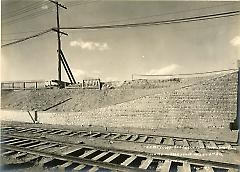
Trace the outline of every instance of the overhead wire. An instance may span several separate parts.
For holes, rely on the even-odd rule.
[[[16,19],[10,21],[2,24],[4,25],[2,26],[14,24],[20,22],[24,22],[22,21],[31,19],[47,14],[51,13],[53,11],[47,11],[41,10],[43,11],[39,11],[31,14],[26,15]]]
[[[10,12],[8,9],[8,11],[4,13],[3,11],[2,16],[3,17],[7,16],[7,17],[11,15],[12,15],[25,10],[33,7],[40,3],[43,3],[41,2],[34,2],[32,3],[27,5],[22,8],[17,9],[13,10],[10,9]]]
[[[48,14],[54,11],[50,11],[55,7],[53,5],[52,7],[48,7],[48,9],[43,9],[39,11],[33,13],[27,14],[29,15],[22,16],[18,18],[16,18],[10,21],[5,22],[5,24],[3,21],[3,26],[8,25],[14,24],[19,22],[23,22],[22,21],[31,19],[44,15]],[[100,2],[98,1],[88,1],[84,3],[84,2],[79,3],[78,1],[78,4],[70,4],[68,7],[83,5],[95,2]],[[40,6],[42,5],[38,6],[38,7],[42,7]],[[51,2],[46,2],[49,3]],[[66,4],[68,4],[67,2]]]
[[[27,20],[41,16],[47,14],[51,13],[53,11],[50,11],[53,7],[47,8],[49,9],[47,9],[35,12],[34,13],[23,16],[22,16],[19,18],[14,19],[10,21],[5,22],[4,24],[4,21],[2,26],[9,25],[17,23],[21,21]],[[119,21],[123,21],[135,19],[141,19],[153,17],[172,14],[176,13],[174,14],[185,12],[187,11],[177,11],[179,12],[169,13],[161,14],[148,16],[142,17],[138,17],[130,19],[120,20],[113,21],[101,23],[99,24],[110,23],[111,23]],[[68,2],[64,4],[68,4],[69,7],[73,6],[82,5],[90,3],[100,2],[98,1],[86,1],[82,2]],[[200,10],[202,9],[215,8],[217,7],[231,5],[235,3],[224,3],[226,4],[222,4],[215,6],[209,7],[205,7],[197,9],[189,9],[188,11]],[[40,2],[42,3],[39,7],[43,6],[44,4],[51,3],[49,2]],[[38,3],[37,5],[39,5]],[[45,10],[49,10],[47,11]]]
[[[222,13],[218,13],[207,15],[198,16],[183,18],[173,19],[169,20],[153,21],[149,22],[133,23],[121,24],[109,25],[91,26],[80,26],[66,27],[62,27],[59,29],[66,30],[86,30],[104,29],[123,28],[127,28],[143,26],[149,26],[166,24],[181,23],[191,22],[196,21],[204,20],[215,19],[219,18],[235,16],[240,14],[240,11],[238,10],[236,11],[231,11]]]
[[[36,12],[38,13],[33,13],[33,16],[32,14],[18,18],[15,19],[4,23],[3,21],[3,26],[13,24],[21,21],[31,19],[40,16],[50,13],[50,11],[46,11],[46,8],[45,10],[39,11]],[[165,15],[174,14],[185,12],[187,11],[177,11],[179,12],[169,13],[153,15],[142,17],[130,18],[132,19],[119,20],[107,22],[101,23],[100,24],[108,23],[112,23],[114,22],[130,20],[137,19],[142,19],[147,18],[160,16]],[[68,2],[64,4],[68,4],[69,7],[73,6],[82,5],[90,3],[100,2],[98,1],[88,1],[84,2],[80,1],[82,2]],[[231,5],[237,2],[232,2],[234,3],[227,3],[214,6],[209,7],[205,7],[196,9],[190,9],[186,12],[191,11],[205,9],[214,8],[218,7]],[[39,2],[42,3],[39,7],[43,6],[44,4],[51,3],[49,2]],[[38,3],[37,5],[39,5]],[[4,21],[4,18],[3,19]]]
[[[2,26],[3,24],[3,26],[8,25],[14,24],[18,22],[24,22],[22,21],[27,20],[35,18],[39,16],[40,16],[51,13],[52,12],[54,11],[50,11],[55,7],[49,7],[48,9],[44,9],[37,11],[33,13],[25,14],[27,15],[21,16],[19,17],[6,22],[3,22]]]
[[[155,76],[161,76],[159,77],[165,76],[163,77],[170,76],[186,76],[197,75],[210,74],[214,73],[227,72],[232,71],[236,71],[239,69],[234,69],[233,68],[229,69],[218,70],[212,71],[201,72],[191,73],[185,73],[173,74],[159,75],[155,74],[157,75],[152,74],[154,75],[146,74],[133,74],[133,76],[148,76],[146,77],[150,76],[148,77],[152,76],[154,77]]]
[[[28,13],[35,10],[40,9],[42,8],[40,7],[44,7],[43,6],[48,4],[50,2],[40,2],[42,3],[37,2],[39,3],[29,8],[23,9],[25,10],[20,10],[14,13],[9,15],[6,17],[3,16],[3,20],[9,20],[11,18],[17,17],[21,15],[25,15],[23,14]]]
[[[46,30],[33,35],[31,35],[31,36],[20,39],[13,42],[8,43],[3,45],[1,45],[1,47],[5,47],[11,45],[19,43],[30,39],[35,38],[48,33],[52,31],[52,27],[51,29],[48,29]]]
[[[85,5],[98,2],[103,1],[101,0],[93,0],[91,1],[83,1],[77,2],[79,1],[75,2],[68,2],[64,4],[69,7],[73,7],[81,5]]]
[[[79,29],[84,30],[82,29],[89,30],[97,29],[122,28],[128,28],[146,26],[150,26],[167,24],[182,23],[199,21],[204,20],[216,19],[218,18],[235,16],[240,14],[240,11],[238,10],[236,11],[232,11],[220,13],[198,16],[183,18],[167,20],[150,22],[134,23],[121,24],[111,25],[90,26],[86,26],[70,27],[62,27],[59,29],[64,30],[75,30]],[[0,47],[3,47],[11,45],[18,43],[40,36],[49,32],[57,28],[51,28],[47,30],[39,33],[22,39],[6,44],[5,44]]]
[[[20,39],[15,38],[17,39],[1,39],[1,42],[11,41],[15,41]]]
[[[16,36],[25,34],[24,35],[26,36],[30,34],[30,33],[34,34],[32,33],[42,32],[44,29],[40,30],[34,30],[23,32],[10,33],[6,33],[6,34],[1,33],[1,42],[5,42],[14,41],[21,39],[23,39],[18,37],[19,38],[14,37]],[[12,39],[4,39],[6,38],[14,38]],[[47,30],[46,28],[45,30]]]
[[[128,18],[129,19],[115,20],[106,22],[96,23],[94,24],[108,24],[116,22],[127,21],[137,20],[140,19],[144,19],[152,17],[164,16],[166,15],[182,13],[187,12],[199,10],[214,8],[223,6],[227,6],[235,4],[237,2],[232,2],[234,3],[226,3],[214,6],[199,8],[195,9],[183,10],[174,12],[170,12],[159,14],[152,15],[140,17]],[[81,1],[82,2],[77,2],[73,1],[75,2],[66,2],[65,5],[66,3],[68,7],[87,4],[87,3],[100,2],[98,1],[88,1],[85,3]],[[46,14],[51,13],[49,12],[41,12],[43,13],[38,13],[34,15],[31,15],[31,18],[28,19],[30,19],[36,17]],[[18,32],[16,33],[10,33],[5,34],[1,33],[1,35],[12,35],[16,34],[29,33],[27,32]],[[42,30],[38,30],[36,31],[28,31],[31,32],[37,32]],[[23,17],[18,20],[22,19],[22,20],[26,17]],[[10,22],[9,24],[11,24]]]
[[[231,2],[233,3],[226,3],[213,6],[211,6],[199,8],[190,9],[186,10],[182,10],[174,12],[169,12],[158,14],[151,15],[139,17],[134,17],[125,19],[115,20],[104,22],[98,23],[94,23],[97,24],[107,24],[119,22],[126,21],[139,20],[149,18],[163,16],[174,14],[177,14],[186,12],[197,11],[206,9],[219,8],[217,7],[229,6],[237,3],[235,2]]]
[[[1,33],[1,35],[13,35],[24,34],[28,33],[39,32],[43,30],[32,30],[30,31],[19,32],[7,33]]]

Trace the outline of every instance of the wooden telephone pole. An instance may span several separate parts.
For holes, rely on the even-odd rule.
[[[61,63],[62,63],[64,67],[70,81],[72,83],[76,84],[76,82],[74,78],[70,68],[68,64],[61,48],[61,34],[68,36],[68,34],[64,32],[60,31],[60,22],[59,11],[59,7],[64,8],[62,9],[67,9],[67,7],[66,7],[58,2],[59,1],[48,0],[51,2],[55,4],[56,5],[57,15],[56,21],[57,25],[56,29],[51,29],[56,32],[57,32],[58,44],[58,51],[57,49],[58,55],[58,83],[60,84],[62,83],[61,72]]]

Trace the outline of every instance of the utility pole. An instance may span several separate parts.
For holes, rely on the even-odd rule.
[[[58,81],[60,82],[62,81],[61,76],[61,44],[60,33],[65,35],[69,35],[68,34],[60,31],[60,22],[59,11],[59,7],[64,8],[62,9],[66,9],[68,8],[56,1],[50,0],[49,0],[51,2],[55,4],[56,5],[57,13],[57,28],[52,30],[56,32],[57,32],[58,42]]]
[[[57,27],[52,29],[53,31],[57,32],[58,44],[58,51],[57,49],[58,55],[58,78],[57,82],[60,88],[63,88],[65,86],[65,82],[62,81],[61,74],[61,64],[63,64],[63,66],[67,74],[71,84],[76,84],[76,81],[68,64],[61,47],[61,43],[60,34],[62,34],[68,36],[68,34],[64,32],[60,31],[60,22],[59,11],[59,7],[66,9],[68,8],[56,1],[50,0],[49,1],[51,2],[55,4],[56,5],[57,13],[56,24],[57,22]]]

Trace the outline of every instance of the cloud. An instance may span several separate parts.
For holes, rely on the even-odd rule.
[[[84,41],[80,39],[79,41],[72,41],[70,42],[70,46],[75,47],[79,47],[83,49],[92,50],[97,50],[101,51],[108,50],[109,48],[108,44],[104,42],[103,43],[88,41]]]
[[[160,69],[153,69],[146,73],[148,75],[164,75],[171,74],[177,70],[180,66],[176,64],[172,64],[170,65]]]
[[[240,36],[237,36],[235,37],[230,41],[231,45],[236,46],[240,46]]]
[[[87,79],[94,78],[92,79],[100,78],[102,74],[101,72],[96,70],[90,71],[90,72],[78,69],[72,69],[73,74],[76,80],[79,81],[84,80],[82,79]]]

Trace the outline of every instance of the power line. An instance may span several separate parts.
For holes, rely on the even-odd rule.
[[[85,5],[98,2],[103,1],[101,0],[97,0],[87,1],[87,0],[83,2],[82,1],[80,2],[70,2],[64,3],[69,7],[73,7],[81,5]]]
[[[232,5],[237,3],[235,2],[231,3],[227,3],[214,6],[213,6],[198,8],[191,9],[178,11],[174,12],[170,12],[159,14],[150,15],[148,16],[136,17],[125,19],[116,20],[105,22],[97,23],[98,25],[101,24],[106,24],[119,22],[126,21],[139,20],[149,18],[163,16],[174,14],[185,13],[185,12],[196,11],[207,9],[215,8],[225,6],[227,6]]]
[[[10,18],[18,17],[19,15],[23,15],[23,14],[33,11],[42,7],[43,6],[48,4],[48,2],[37,2],[36,4],[29,8],[25,8],[27,9],[20,10],[14,13],[7,16],[8,17],[3,17],[3,20],[8,20]]]
[[[20,39],[1,39],[2,42],[11,41],[15,41]]]
[[[2,35],[15,35],[28,33],[39,32],[43,30],[32,30],[30,31],[19,32],[9,33],[4,33],[6,34],[2,33],[0,34]]]
[[[96,23],[94,24],[107,24],[116,22],[127,21],[142,19],[153,17],[169,15],[170,14],[175,14],[187,12],[192,11],[207,9],[219,7],[223,6],[227,6],[232,5],[237,3],[235,2],[231,3],[227,3],[214,6],[199,8],[186,10],[174,12],[170,12],[166,13],[151,15],[147,16],[139,17],[130,18],[121,20],[115,20],[106,22]],[[71,7],[72,6],[82,5],[90,3],[99,2],[99,1],[89,1],[87,2],[67,2],[66,4]],[[40,30],[35,30],[37,31],[20,32],[14,33],[0,34],[3,35],[12,35],[26,33],[42,31]],[[34,16],[32,15],[31,14],[31,18],[25,19],[27,20],[33,18],[50,13],[51,12],[44,12],[35,14]],[[26,16],[19,19],[18,20],[26,18]],[[11,25],[11,22],[10,23]]]
[[[13,20],[2,24],[4,25],[2,26],[14,24],[20,22],[24,22],[22,21],[32,19],[46,14],[52,13],[51,12],[53,11],[40,11],[38,12],[24,16]]]
[[[78,29],[85,30],[99,29],[118,28],[129,28],[143,26],[150,26],[167,24],[182,23],[199,21],[204,20],[216,19],[218,18],[235,16],[240,14],[240,11],[229,11],[231,12],[226,12],[214,14],[199,16],[183,18],[169,20],[159,21],[150,22],[136,23],[121,24],[113,25],[108,25],[92,26],[88,26],[70,27],[63,27],[59,29],[78,30]],[[21,39],[17,41],[12,42],[7,44],[2,45],[2,47],[8,46],[11,45],[28,40],[29,39],[34,38],[49,32],[57,28],[52,28],[34,35],[26,38]]]
[[[47,14],[53,12],[49,10],[53,8],[53,7],[50,8],[48,8],[48,11],[44,10],[36,11],[38,12],[31,13],[27,15],[17,18],[7,22],[3,23],[3,27],[5,25],[9,25],[14,24],[18,22],[22,22],[22,21],[31,19]]]
[[[240,14],[240,13],[239,9],[238,11],[233,11],[221,13],[212,14],[208,15],[197,16],[191,17],[183,18],[168,20],[157,21],[149,22],[134,23],[122,24],[109,25],[91,26],[86,26],[68,27],[63,27],[59,29],[68,30],[88,30],[101,29],[120,28],[127,28],[143,26],[149,26],[166,24],[183,23],[196,21],[214,19],[226,17],[235,16]]]
[[[16,18],[10,21],[4,23],[3,21],[3,26],[8,25],[14,24],[20,22],[24,21],[22,20],[27,20],[31,19],[44,15],[51,13],[53,11],[49,11],[51,10],[55,7],[49,7],[48,9],[44,10],[37,11],[37,12],[26,15],[19,18]],[[79,2],[76,4],[71,4],[70,7],[75,6],[83,5],[91,3],[97,2],[99,1],[89,1],[91,2],[82,3],[84,2],[79,3]],[[29,11],[35,10],[33,9]],[[70,3],[65,3],[67,4],[71,3],[69,2]],[[36,7],[35,9],[37,9]]]
[[[4,47],[19,43],[30,39],[35,38],[50,32],[52,31],[52,27],[51,29],[46,30],[31,36],[24,38],[18,40],[13,42],[2,45],[0,46],[3,47]]]
[[[159,77],[165,76],[163,77],[169,76],[173,76],[171,77],[176,76],[185,76],[198,75],[207,74],[216,73],[225,72],[232,71],[236,71],[239,69],[226,69],[222,70],[210,71],[205,72],[189,73],[172,74],[166,75],[157,75],[141,74],[133,74],[133,76],[148,76],[146,77],[150,76],[154,76],[152,77],[157,76],[161,76]]]
[[[215,6],[210,7],[206,7],[195,9],[190,9],[186,11],[179,11],[171,13],[167,13],[163,14],[153,15],[142,17],[138,17],[130,19],[120,20],[113,21],[101,23],[97,23],[99,24],[112,23],[114,22],[125,21],[136,19],[141,19],[153,17],[165,15],[174,14],[190,11],[205,9],[211,8],[215,8],[217,7],[231,5],[236,3],[224,3],[226,4],[222,4]],[[27,20],[41,16],[53,12],[51,11],[42,10],[32,14],[26,15],[28,16],[23,16],[4,23],[3,21],[3,26],[5,25],[9,25],[14,24],[21,21],[22,22],[23,20]],[[70,5],[67,6],[74,6],[83,5],[91,3],[100,2],[98,1],[90,1],[85,2],[69,2],[65,3]],[[48,2],[39,2],[42,3],[40,6],[43,6],[45,4],[50,3]],[[48,10],[52,9],[52,7],[50,8],[48,8]],[[37,5],[39,6],[40,5],[38,4],[34,4]],[[20,14],[18,15],[23,15],[21,14]],[[35,5],[34,7],[36,7]],[[25,8],[24,10],[26,10]],[[34,10],[33,8],[32,10]]]
[[[33,2],[33,3],[29,5],[30,4],[27,5],[22,8],[14,10],[10,10],[10,13],[8,10],[7,12],[2,14],[2,17],[8,16],[7,17],[18,12],[23,11],[29,8],[31,8],[35,6],[40,3],[43,3],[41,2]]]

